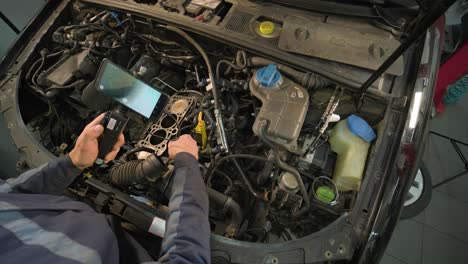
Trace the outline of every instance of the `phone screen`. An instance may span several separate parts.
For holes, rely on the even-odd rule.
[[[96,82],[97,90],[106,95],[111,97],[132,110],[148,118],[151,116],[156,106],[161,104],[163,100],[162,93],[151,86],[145,83],[106,59],[101,64],[100,70],[98,75],[98,79]]]

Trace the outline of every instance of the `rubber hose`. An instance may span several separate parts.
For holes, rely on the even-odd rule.
[[[236,158],[241,158],[259,160],[265,162],[269,162],[276,163],[276,161],[270,160],[266,158],[253,155],[249,154],[232,154],[228,156],[226,156],[221,158],[215,162],[213,168],[212,168],[206,173],[207,183],[210,183],[214,173],[219,165],[223,163],[224,161],[229,159],[233,159],[233,162],[240,174],[241,178],[241,179],[246,186],[248,190],[252,195],[258,199],[263,200],[265,200],[264,195],[260,192],[256,191],[251,184],[249,180],[242,169],[240,165],[237,161]]]
[[[249,66],[253,66],[258,67],[265,66],[269,64],[275,64],[281,72],[308,89],[319,89],[331,84],[333,83],[324,78],[319,75],[312,73],[304,73],[293,69],[287,66],[282,64],[278,64],[275,62],[264,58],[258,57],[252,57],[249,61]],[[348,78],[334,74],[323,72],[322,76],[323,75],[331,79],[335,82],[343,85],[353,92],[358,92],[360,87],[361,87],[361,83],[347,79]],[[392,98],[397,97],[373,87],[369,87],[366,92],[377,99],[383,100],[389,102]],[[257,63],[258,65],[253,64]],[[327,76],[332,75],[334,76]]]
[[[138,174],[135,173],[142,160],[134,160],[127,162],[120,165],[111,169],[110,174],[112,182],[120,186],[129,186],[135,183],[140,182],[144,179],[141,178],[142,175]]]
[[[247,58],[246,52],[242,50],[239,50],[236,54],[236,60],[235,60],[238,67],[242,70],[246,68],[248,63]]]
[[[208,110],[207,111],[206,109],[202,111],[204,116],[207,121],[208,119],[209,124],[207,128],[211,129],[212,130],[215,126],[215,122],[211,114]]]
[[[219,166],[225,161],[231,159],[241,158],[253,160],[257,160],[265,162],[277,163],[275,161],[262,157],[249,154],[230,154],[230,155],[223,157],[222,157],[215,161],[215,162],[212,168],[210,168],[206,175],[207,181],[208,183],[211,182],[214,173],[218,167]]]
[[[236,97],[234,95],[230,94],[228,98],[229,98],[230,106],[230,115],[232,116],[236,116],[238,114],[239,110],[239,104]]]
[[[214,203],[223,207],[223,211],[228,212],[231,217],[228,224],[225,229],[225,233],[228,237],[232,238],[236,236],[239,229],[241,225],[243,218],[243,213],[238,203],[231,198],[231,197],[224,194],[213,189],[208,187],[207,192],[210,200]]]
[[[297,217],[307,213],[310,207],[310,202],[308,193],[306,189],[303,181],[299,172],[293,167],[282,161],[279,155],[277,146],[270,140],[268,138],[266,134],[267,124],[261,126],[259,136],[263,141],[273,149],[274,155],[275,160],[278,167],[293,174],[295,177],[299,185],[299,188],[305,204],[303,208],[298,212],[294,214],[294,217]]]
[[[194,46],[201,55],[205,62],[207,68],[208,74],[209,80],[210,78],[211,89],[213,96],[215,113],[215,117],[219,135],[221,139],[222,145],[225,149],[226,152],[229,152],[229,148],[226,137],[222,117],[222,112],[219,101],[220,100],[218,92],[219,92],[217,86],[215,72],[213,71],[211,63],[209,57],[203,48],[190,36],[184,31],[176,27],[170,26],[164,26],[160,25],[158,26],[174,32],[178,34],[184,38]]]
[[[235,166],[239,172],[242,180],[251,194],[258,199],[264,200],[264,197],[262,193],[255,190],[249,180],[247,176],[240,165],[236,159],[233,159],[233,162]]]
[[[305,73],[298,71],[294,70],[294,69],[283,64],[279,64],[271,60],[260,57],[251,57],[249,60],[249,66],[260,67],[265,66],[271,64],[275,64],[278,70],[301,85],[307,89],[318,89],[323,88],[331,84],[331,82],[313,73]]]
[[[167,170],[166,166],[153,154],[143,160],[133,160],[114,167],[110,171],[110,177],[113,182],[118,185],[123,186],[128,186],[139,183],[143,183],[147,181],[153,182],[162,177]]]

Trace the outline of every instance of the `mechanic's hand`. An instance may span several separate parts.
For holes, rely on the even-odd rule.
[[[93,165],[98,155],[98,140],[99,136],[103,133],[104,127],[98,123],[104,118],[105,114],[103,113],[86,126],[80,136],[79,136],[73,149],[69,154],[70,157],[74,165],[78,168],[82,170],[89,167]],[[111,152],[107,154],[105,158],[105,162],[107,162],[114,159],[121,147],[124,143],[124,137],[121,133],[118,139]]]
[[[176,140],[174,141],[170,141],[168,145],[168,153],[170,158],[174,159],[177,154],[183,152],[189,153],[193,156],[198,160],[198,147],[196,141],[189,135],[186,134],[181,136]]]

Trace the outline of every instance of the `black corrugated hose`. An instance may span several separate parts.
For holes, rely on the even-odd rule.
[[[312,73],[306,73],[294,70],[294,69],[283,64],[279,64],[275,62],[265,58],[259,57],[252,57],[248,59],[248,65],[252,67],[260,67],[265,66],[271,64],[275,64],[278,70],[282,73],[307,89],[318,89],[323,88],[331,84],[331,82],[324,78],[316,74]]]
[[[153,154],[143,160],[132,160],[116,166],[111,169],[109,174],[112,182],[120,186],[129,186],[135,184],[142,183],[146,181],[153,182],[163,176],[167,171],[167,167],[160,161],[156,155]]]
[[[210,200],[215,203],[223,207],[223,211],[229,212],[231,217],[228,225],[226,226],[225,231],[226,236],[232,238],[236,236],[241,225],[243,218],[243,213],[239,204],[230,197],[211,188],[207,187],[207,192]]]

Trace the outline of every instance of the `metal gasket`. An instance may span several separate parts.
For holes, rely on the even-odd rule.
[[[163,112],[158,120],[149,124],[145,132],[142,140],[137,143],[137,147],[145,147],[153,149],[158,157],[163,154],[167,147],[168,141],[179,133],[179,126],[188,112],[196,102],[196,98],[191,96],[187,96],[173,95],[169,101],[165,108],[165,113]],[[166,113],[170,113],[170,116]]]

